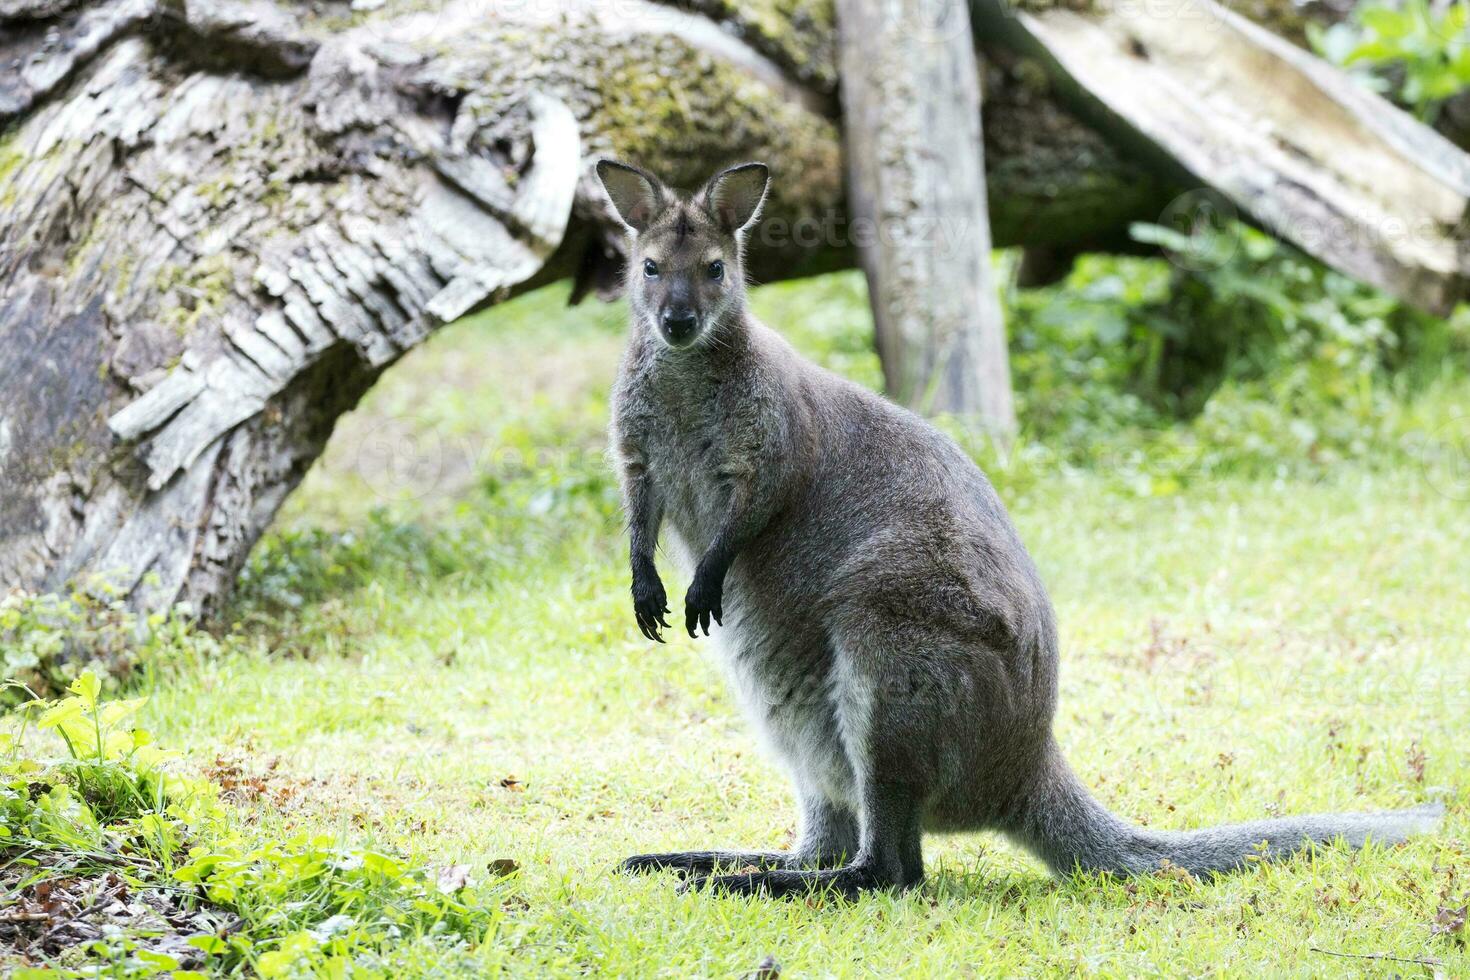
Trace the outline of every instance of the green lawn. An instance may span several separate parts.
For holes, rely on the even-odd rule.
[[[1173,879],[1053,881],[1033,859],[990,835],[927,838],[928,883],[912,894],[782,903],[676,893],[674,878],[614,876],[616,861],[633,852],[714,845],[782,846],[795,829],[790,790],[737,713],[704,644],[680,637],[661,647],[642,640],[631,618],[615,489],[602,456],[607,391],[621,344],[621,307],[560,311],[557,295],[539,295],[450,329],[392,371],[349,420],[256,554],[237,613],[244,636],[227,655],[159,682],[145,711],[148,727],[200,772],[225,763],[262,776],[265,795],[240,805],[252,838],[311,831],[395,850],[433,868],[514,860],[520,871],[489,882],[494,925],[483,943],[449,952],[425,940],[391,949],[383,970],[419,976],[478,971],[737,977],[773,956],[785,975],[1206,975],[1470,975],[1464,938],[1430,935],[1438,908],[1463,905],[1470,877],[1468,509],[1454,470],[1351,462],[1274,480],[1202,473],[1149,497],[1109,466],[1063,467],[1022,451],[993,473],[1058,606],[1064,657],[1059,733],[1076,769],[1110,807],[1157,828],[1192,827],[1295,811],[1390,808],[1441,798],[1451,809],[1442,833],[1393,850],[1325,851],[1213,882]],[[862,329],[860,287],[849,276],[762,292],[757,303],[821,360],[872,384],[878,375]],[[1331,953],[1419,958],[1441,966],[1340,957]]]

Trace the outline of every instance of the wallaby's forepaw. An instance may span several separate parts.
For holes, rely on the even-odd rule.
[[[717,624],[722,625],[722,583],[717,576],[698,570],[685,598],[686,629],[691,637],[698,637],[697,628],[702,628],[704,635],[708,637],[711,619]]]
[[[640,630],[646,638],[660,643],[664,642],[658,628],[671,628],[665,619],[665,614],[670,613],[664,588],[656,573],[651,573],[647,575],[635,577],[632,588],[634,603],[635,617]]]

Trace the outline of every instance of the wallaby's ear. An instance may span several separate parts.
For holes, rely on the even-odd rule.
[[[769,179],[769,169],[764,163],[746,163],[723,170],[710,179],[702,194],[707,209],[725,231],[732,234],[746,227],[755,220],[764,201]]]
[[[635,232],[642,233],[662,207],[665,197],[662,185],[653,177],[640,169],[609,159],[601,159],[596,166],[598,175],[609,198],[622,221]]]

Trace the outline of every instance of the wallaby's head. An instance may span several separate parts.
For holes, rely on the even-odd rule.
[[[666,343],[675,348],[690,347],[742,303],[744,291],[742,232],[755,220],[766,192],[769,168],[759,163],[742,164],[719,172],[692,196],[679,195],[639,168],[604,159],[597,164],[597,172],[615,210],[632,235],[627,292],[636,322],[647,325]]]

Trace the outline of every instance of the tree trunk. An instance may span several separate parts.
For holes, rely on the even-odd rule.
[[[889,395],[925,414],[950,413],[969,419],[1006,442],[1016,429],[1003,320],[992,262],[981,132],[980,74],[964,0],[837,0],[844,128],[851,216],[871,231],[856,242],[869,285],[874,324]]]
[[[320,451],[335,422],[395,359],[442,323],[558,277],[576,276],[578,293],[616,291],[623,242],[587,169],[598,154],[623,156],[688,186],[735,159],[765,158],[777,173],[765,220],[752,238],[754,274],[763,279],[851,265],[853,252],[845,219],[832,16],[824,0],[684,0],[670,7],[640,0],[482,4],[464,0],[425,10],[401,0],[368,14],[325,0],[310,5],[250,0],[0,0],[0,391],[0,588],[55,589],[87,576],[107,576],[141,609],[187,600],[207,609],[220,602],[253,541]],[[986,55],[985,147],[992,230],[998,244],[1054,245],[1061,251],[1107,246],[1125,237],[1128,221],[1156,219],[1175,186],[1104,139],[1057,99],[1039,61],[997,49]]]

